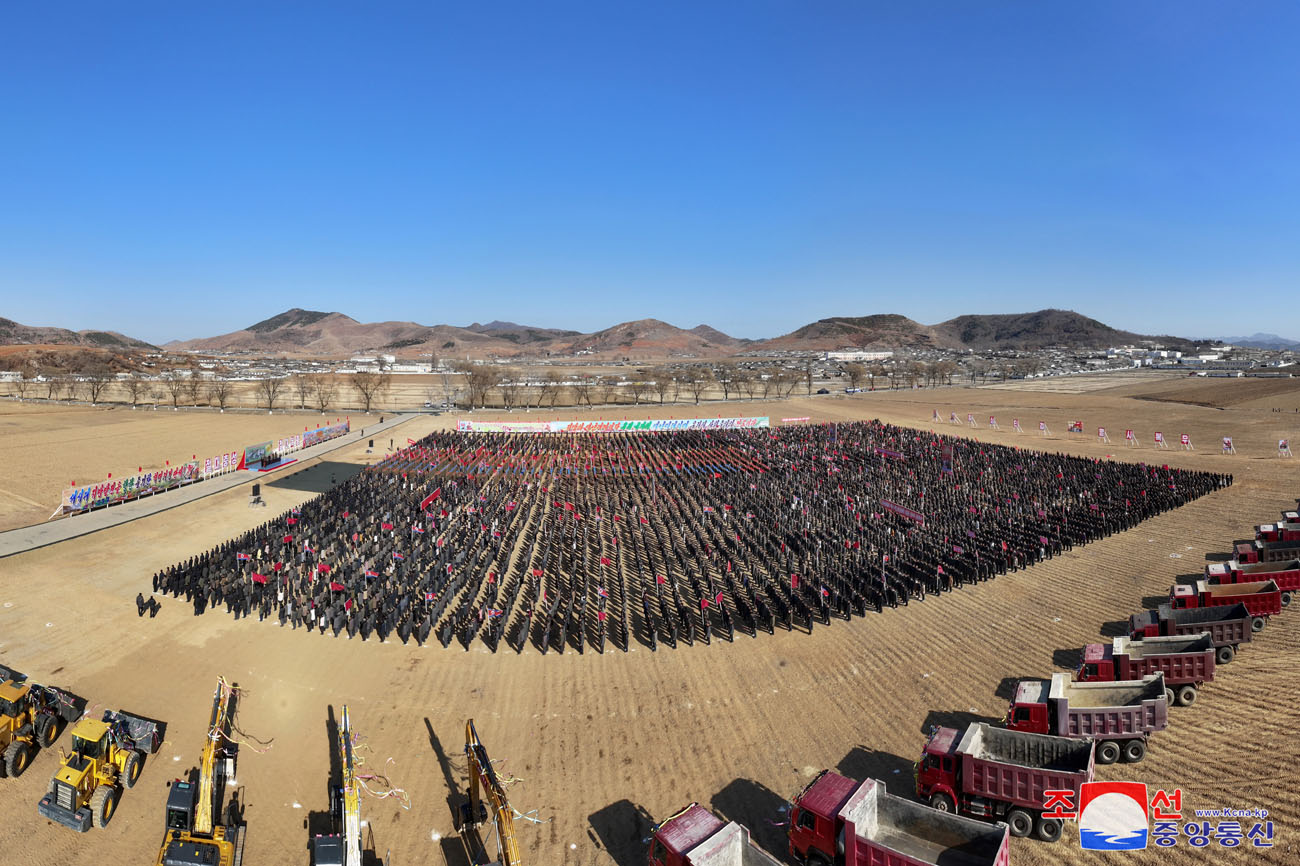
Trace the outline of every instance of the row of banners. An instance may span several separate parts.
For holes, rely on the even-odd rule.
[[[1163,431],[1153,431],[1153,443],[1155,448],[1164,449],[1170,447]],[[1221,440],[1222,453],[1235,455],[1236,451],[1232,436],[1223,436]],[[1184,450],[1195,450],[1189,433],[1183,433],[1178,436],[1179,446]],[[1083,422],[1076,419],[1068,423],[1067,432],[1073,434],[1083,434],[1085,430]],[[1133,429],[1125,429],[1124,434],[1125,443],[1130,446],[1138,446],[1138,438]],[[1279,439],[1278,444],[1278,452],[1280,456],[1291,456],[1288,439]],[[1111,443],[1106,426],[1098,426],[1097,437],[1100,442]],[[980,427],[973,413],[966,413],[966,424],[972,427]],[[989,415],[988,420],[989,429],[1002,430],[995,416]],[[1038,421],[1038,429],[1041,434],[1046,435],[1051,433],[1045,421]],[[1024,432],[1018,418],[1012,418],[1012,426],[1016,433]],[[961,425],[956,413],[950,412],[949,423]],[[932,421],[941,420],[937,409],[932,414]]]
[[[344,435],[350,431],[350,419],[280,439],[251,445],[243,449],[227,451],[215,456],[192,460],[174,467],[144,471],[119,479],[112,478],[92,484],[65,488],[62,497],[62,510],[65,514],[124,502],[244,468],[249,468],[273,455],[281,455]]]
[[[493,422],[461,420],[456,427],[461,432],[518,433],[575,433],[662,432],[692,430],[738,429],[768,428],[770,420],[767,416],[751,418],[714,418],[605,421]]]

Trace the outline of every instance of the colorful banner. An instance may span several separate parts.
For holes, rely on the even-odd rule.
[[[781,419],[782,423],[806,423],[810,421],[810,417],[808,416],[801,417],[783,418]],[[938,420],[937,409],[936,411],[934,420]]]
[[[461,432],[519,433],[564,433],[587,432],[607,433],[628,432],[663,432],[685,430],[737,429],[768,428],[770,420],[768,416],[755,418],[671,419],[609,421],[496,422],[458,420],[457,429]]]
[[[302,434],[302,443],[301,447],[305,448],[347,434],[350,430],[350,419],[342,422],[308,431]]]
[[[253,464],[262,462],[269,456],[273,449],[274,443],[269,441],[247,446],[244,450],[244,464],[251,469]]]
[[[192,461],[177,466],[137,473],[120,479],[110,479],[94,484],[67,488],[63,491],[62,504],[64,514],[113,504],[160,492],[199,479],[199,461]]]
[[[203,459],[201,476],[205,478],[224,473],[237,469],[240,461],[241,452],[236,450],[228,452],[212,457]]]

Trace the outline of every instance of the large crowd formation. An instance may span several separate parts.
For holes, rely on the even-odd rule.
[[[1023,450],[868,421],[759,430],[620,434],[554,434],[434,433],[294,510],[153,577],[154,590],[186,598],[197,615],[214,608],[335,636],[442,642],[549,651],[668,646],[814,626],[928,598],[1027,565],[1121,530],[1231,483],[1231,476]]]

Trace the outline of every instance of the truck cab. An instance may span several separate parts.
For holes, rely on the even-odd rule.
[[[1113,651],[1113,645],[1101,644],[1088,644],[1084,649],[1082,662],[1076,674],[1076,680],[1080,682],[1090,682],[1111,681],[1115,679]]]
[[[843,827],[839,815],[840,810],[860,784],[828,769],[819,774],[794,798],[790,815],[788,834],[790,855],[797,861],[826,864],[843,862],[844,850]]]
[[[653,831],[648,857],[649,866],[685,866],[689,852],[724,826],[724,822],[697,803],[693,803],[664,822]]]
[[[1051,732],[1049,696],[1050,682],[1038,680],[1024,680],[1019,683],[1009,707],[1005,723],[1007,729],[1025,732],[1046,734]]]
[[[1260,562],[1260,550],[1258,545],[1254,542],[1240,542],[1234,545],[1234,558],[1239,562],[1245,564],[1251,564]]]
[[[1201,606],[1201,599],[1195,587],[1185,584],[1177,584],[1171,590],[1171,604],[1174,609],[1193,609]]]
[[[924,748],[916,772],[916,790],[919,799],[933,806],[956,814],[958,801],[960,762],[956,749],[962,734],[954,728],[941,727],[936,729]]]

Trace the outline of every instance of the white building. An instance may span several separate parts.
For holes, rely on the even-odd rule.
[[[845,349],[840,351],[826,352],[824,361],[833,362],[858,362],[887,360],[893,357],[894,351],[870,351]]]

